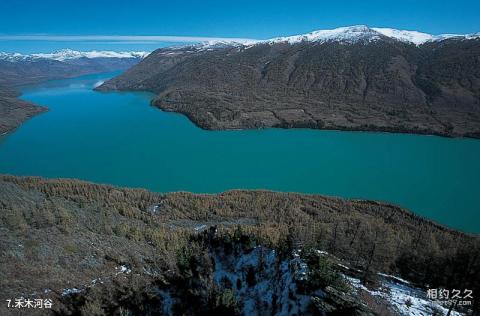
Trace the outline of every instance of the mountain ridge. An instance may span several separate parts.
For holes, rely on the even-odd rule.
[[[140,51],[123,51],[119,52],[115,51],[99,51],[95,50],[89,51],[78,51],[70,49],[63,49],[50,53],[34,53],[30,54],[14,53],[0,52],[0,60],[15,62],[18,61],[27,61],[43,59],[47,59],[60,61],[64,61],[73,59],[86,58],[92,59],[93,58],[143,58],[147,56],[150,52]]]
[[[354,42],[364,40],[370,41],[373,40],[379,40],[383,36],[396,40],[404,42],[408,42],[417,45],[454,38],[459,39],[470,39],[480,37],[480,33],[466,34],[446,34],[434,35],[417,31],[400,30],[391,28],[385,28],[369,27],[365,25],[354,25],[356,26],[341,27],[333,29],[317,30],[304,34],[283,37],[279,37],[264,41],[268,43],[284,42],[295,43],[303,41],[323,42],[330,41]]]
[[[269,43],[269,44],[282,43],[287,43],[294,44],[302,42],[336,42],[353,43],[364,40],[371,41],[378,40],[385,37],[402,42],[418,45],[434,42],[438,42],[450,39],[464,40],[480,38],[480,32],[465,34],[456,34],[448,33],[435,35],[418,31],[403,30],[385,27],[370,27],[366,25],[355,25],[353,26],[340,27],[332,29],[327,29],[315,30],[307,33],[288,36],[283,36],[260,40],[250,39],[219,40],[203,41],[198,44],[177,46],[180,48],[187,46],[194,46],[208,48],[222,46],[220,45],[229,46],[251,47],[255,45]]]
[[[395,132],[436,135],[454,137],[480,137],[480,40],[476,36],[456,37],[444,37],[437,41],[428,41],[420,45],[390,38],[360,27],[353,37],[347,36],[345,41],[306,41],[302,38],[289,41],[285,39],[244,44],[213,43],[158,49],[123,74],[104,83],[96,90],[148,90],[158,95],[151,103],[163,110],[179,112],[185,115],[201,128],[213,130],[263,128],[273,127]]]

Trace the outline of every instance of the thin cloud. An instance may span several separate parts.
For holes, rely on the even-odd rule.
[[[254,39],[239,38],[203,37],[189,36],[136,36],[124,35],[120,36],[116,35],[0,35],[0,40],[6,41],[47,41],[70,42],[74,42],[78,41],[85,42],[90,41],[94,42],[101,41],[135,42],[193,42],[222,41],[248,42],[255,41]]]

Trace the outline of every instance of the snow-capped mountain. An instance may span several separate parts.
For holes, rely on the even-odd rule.
[[[266,44],[285,43],[294,44],[304,42],[314,42],[318,43],[329,42],[356,43],[357,42],[370,42],[388,38],[402,42],[420,45],[430,42],[440,41],[453,38],[458,39],[473,39],[480,38],[480,32],[469,34],[446,34],[434,35],[417,31],[400,30],[391,28],[383,28],[369,27],[365,25],[358,25],[325,30],[318,30],[304,34],[274,38],[263,40],[248,39],[216,40],[204,41],[187,47],[194,47],[196,51],[228,47],[250,47],[257,44]],[[9,53],[0,52],[0,60],[15,61],[20,61],[44,59],[62,61],[84,58],[136,58],[143,59],[151,52],[139,51],[126,51],[122,52],[108,51],[79,51],[68,49],[64,49],[51,53],[37,53],[31,54]],[[184,46],[179,46],[169,48],[173,50],[186,48]]]
[[[480,38],[480,33],[468,34],[464,35],[458,34],[449,34],[433,35],[417,31],[399,30],[391,28],[373,28],[363,25],[358,25],[356,26],[342,27],[329,30],[317,30],[307,34],[274,38],[263,42],[271,43],[286,42],[293,44],[305,41],[312,42],[332,42],[336,41],[350,43],[361,41],[374,41],[385,37],[404,42],[420,45],[427,42],[438,41],[454,38],[463,39],[469,39]]]
[[[414,44],[419,45],[429,42],[440,41],[453,38],[461,40],[472,39],[480,38],[480,33],[466,34],[447,34],[433,35],[416,31],[398,30],[390,28],[371,28],[381,34],[390,38],[405,42],[409,42]]]
[[[62,61],[70,60],[74,59],[87,58],[91,59],[96,58],[121,58],[119,59],[128,58],[142,59],[150,53],[142,51],[123,52],[107,51],[87,51],[85,52],[68,49],[64,49],[56,52],[50,53],[23,54],[17,53],[0,53],[0,60],[15,61],[23,61],[43,59]]]
[[[92,51],[84,52],[67,49],[51,53],[22,54],[18,53],[0,53],[0,86],[12,87],[20,85],[31,84],[54,79],[60,79],[95,73],[125,70],[131,67],[145,58],[149,54],[146,52],[125,52],[103,51]]]
[[[436,36],[429,34],[416,31],[412,31],[400,30],[389,28],[373,28],[372,30],[385,36],[390,38],[409,43],[412,43],[416,45],[420,45],[424,43],[429,41],[440,40],[442,35],[436,37]],[[443,37],[446,38],[446,36]]]
[[[369,27],[365,25],[357,25],[326,30],[317,30],[309,33],[283,37],[279,37],[265,40],[225,41],[211,41],[202,43],[197,47],[204,48],[215,48],[221,46],[251,46],[257,44],[270,43],[268,44],[283,43],[294,44],[304,42],[315,42],[319,43],[328,42],[356,43],[357,42],[369,42],[379,40],[383,38],[388,38],[399,41],[419,45],[429,42],[440,41],[453,38],[460,39],[471,39],[480,38],[480,33],[468,34],[463,35],[459,34],[446,34],[434,35],[417,31],[399,30],[391,28],[383,28]]]
[[[361,41],[375,41],[385,37],[404,42],[420,45],[427,42],[438,41],[454,38],[463,39],[469,39],[480,38],[480,34],[478,33],[462,35],[458,34],[449,34],[433,35],[416,31],[400,30],[389,28],[373,28],[363,25],[359,25],[355,26],[343,27],[329,30],[319,30],[305,34],[292,36],[275,38],[261,42],[274,43],[285,42],[293,44],[301,42],[332,42],[336,41],[350,43]]]
[[[344,27],[328,30],[319,30],[304,34],[285,37],[279,37],[267,40],[264,42],[271,43],[275,43],[286,42],[292,44],[303,42],[328,42],[332,41],[353,42],[364,40],[369,41],[379,39],[381,34],[374,30],[365,26],[361,25],[359,26]]]

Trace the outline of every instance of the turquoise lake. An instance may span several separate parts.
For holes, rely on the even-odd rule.
[[[51,82],[24,89],[22,98],[49,107],[50,111],[29,120],[13,132],[0,138],[0,173],[54,177],[74,178],[129,187],[140,187],[160,192],[185,191],[212,193],[232,189],[262,189],[308,193],[386,201],[401,206],[453,228],[480,233],[480,141],[472,139],[452,139],[430,136],[360,132],[325,131],[301,129],[288,130],[276,129],[237,131],[206,131],[198,128],[182,115],[164,112],[149,105],[152,93],[102,93],[91,90],[96,85],[116,74],[109,73]]]

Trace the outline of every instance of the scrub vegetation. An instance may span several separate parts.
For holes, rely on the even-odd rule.
[[[349,292],[339,278],[332,262],[309,254],[321,250],[358,271],[357,276],[367,285],[374,286],[378,272],[397,275],[421,286],[473,289],[478,294],[480,263],[480,237],[448,229],[393,205],[378,202],[265,191],[233,191],[212,195],[203,195],[182,192],[159,194],[140,189],[127,189],[72,180],[46,180],[41,178],[0,176],[0,249],[1,297],[16,297],[21,294],[48,292],[62,302],[55,307],[65,311],[98,309],[114,311],[121,307],[134,310],[140,306],[164,306],[165,298],[157,303],[159,289],[175,289],[175,297],[187,298],[191,304],[183,308],[194,307],[207,311],[217,308],[240,309],[230,292],[236,287],[219,289],[212,281],[215,252],[244,247],[236,252],[244,254],[259,246],[275,249],[281,258],[288,258],[293,251],[304,249],[303,259],[313,271],[305,288],[335,288],[339,291]],[[71,296],[61,296],[64,288],[82,288],[82,293]]]

